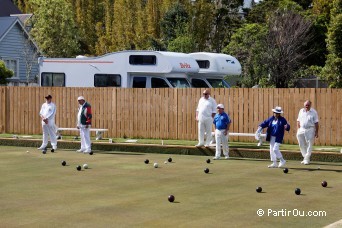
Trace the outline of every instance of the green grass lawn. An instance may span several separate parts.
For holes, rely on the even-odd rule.
[[[167,227],[321,227],[342,219],[342,193],[342,163],[313,163],[307,166],[301,165],[299,161],[288,161],[289,174],[284,174],[281,169],[268,169],[269,160],[237,159],[213,161],[208,165],[205,160],[212,157],[196,156],[95,151],[93,156],[77,153],[70,150],[59,150],[55,153],[43,154],[35,148],[13,147],[2,147],[0,149],[0,203],[1,201],[0,214],[1,227]],[[293,213],[306,214],[310,211],[325,211],[324,216],[294,216]],[[88,170],[77,171],[75,166],[86,164],[90,165]],[[168,202],[168,197],[172,193],[175,197],[175,203]],[[257,209],[265,210],[265,216],[257,216]],[[302,195],[295,195],[294,191],[298,187],[302,189]],[[172,163],[163,164],[170,155],[174,159]],[[328,187],[324,188],[320,184],[325,179],[328,183]],[[264,191],[258,194],[255,190],[260,185]],[[207,166],[210,170],[209,175],[203,171]],[[67,166],[60,165],[62,160],[67,161]],[[159,163],[159,168],[152,167],[154,162]],[[144,163],[144,159],[150,159],[149,165]]]

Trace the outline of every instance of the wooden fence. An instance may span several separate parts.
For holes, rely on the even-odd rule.
[[[51,94],[57,107],[56,124],[60,127],[75,127],[78,104],[76,98],[82,94],[92,106],[93,114],[93,128],[106,128],[110,130],[103,136],[115,138],[120,137],[197,140],[197,123],[195,119],[195,112],[199,99],[202,95],[202,89],[130,89],[108,88],[68,88],[34,87],[0,87],[0,100],[1,104],[0,129],[1,133],[26,134],[41,134],[42,130],[38,113],[46,95]],[[342,89],[239,89],[212,89],[212,95],[218,103],[223,103],[232,119],[231,132],[248,133],[254,133],[259,123],[273,114],[271,109],[280,105],[284,111],[284,116],[292,126],[291,132],[285,134],[285,143],[297,144],[296,135],[296,121],[299,109],[303,107],[304,100],[309,99],[313,102],[313,107],[318,111],[320,123],[319,137],[316,141],[316,145],[342,145]],[[249,141],[255,141],[250,137],[231,137],[230,140]]]

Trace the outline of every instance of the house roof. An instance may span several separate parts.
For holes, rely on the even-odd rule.
[[[12,16],[8,17],[0,17],[0,43],[2,40],[6,35],[15,25],[16,24],[18,24],[25,33],[27,37],[30,37],[29,33],[26,30],[23,24],[17,16]],[[33,41],[34,46],[39,50],[38,46]]]
[[[4,36],[18,19],[17,17],[0,17],[0,42]]]
[[[9,30],[18,19],[17,17],[0,17],[0,42],[2,39]]]
[[[12,14],[22,14],[22,13],[14,4],[11,0],[0,0],[0,17],[9,16]]]

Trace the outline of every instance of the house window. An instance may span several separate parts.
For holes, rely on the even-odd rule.
[[[19,73],[18,75],[19,70],[18,69],[19,65],[19,61],[15,59],[3,58],[3,60],[5,64],[6,68],[7,68],[13,71],[13,77],[11,78],[19,78]]]
[[[94,87],[121,87],[121,76],[117,74],[95,74],[94,77]]]
[[[59,87],[65,87],[65,74],[63,73],[49,73],[43,72],[41,75],[41,86]]]

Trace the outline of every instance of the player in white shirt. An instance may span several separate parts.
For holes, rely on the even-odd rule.
[[[311,101],[308,100],[304,102],[304,108],[302,108],[299,112],[297,120],[297,138],[303,159],[302,164],[306,165],[310,164],[310,159],[315,138],[318,138],[319,122],[317,111],[315,109],[311,108]]]
[[[42,145],[37,149],[44,150],[45,150],[48,144],[48,138],[50,135],[50,139],[52,148],[51,152],[54,152],[57,148],[57,141],[55,125],[55,121],[56,107],[54,103],[52,101],[52,96],[50,95],[45,96],[46,102],[41,106],[40,113],[39,112],[42,122],[43,136],[43,140]]]
[[[198,122],[198,137],[199,143],[195,146],[203,146],[208,147],[212,139],[212,131],[213,119],[216,114],[216,110],[217,104],[215,100],[215,99],[210,96],[210,90],[206,88],[203,92],[203,97],[200,98],[196,112],[196,119]],[[204,144],[204,137],[206,134],[206,141]]]

